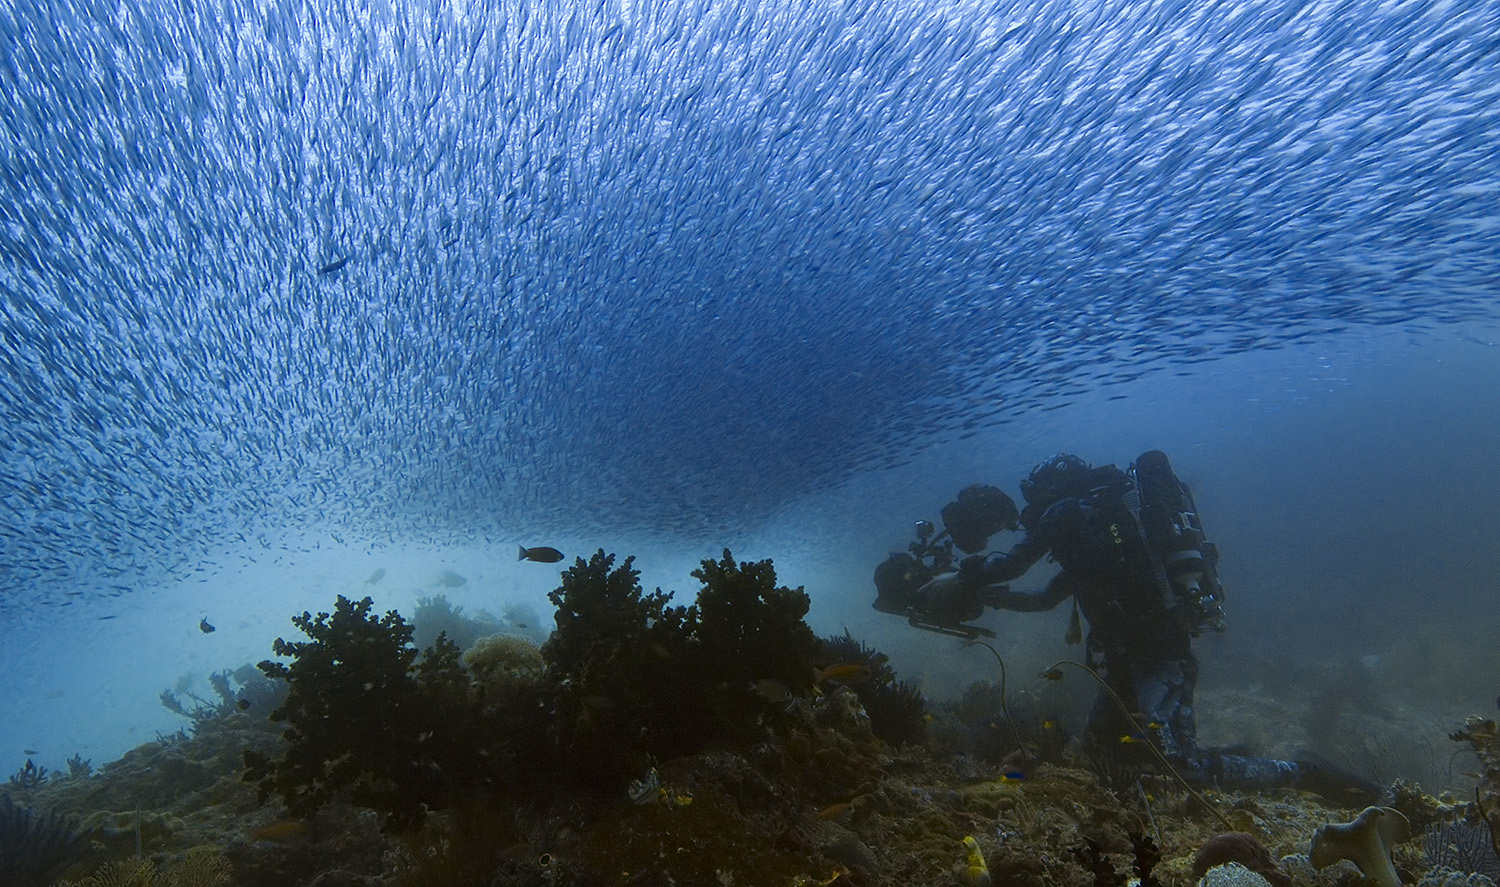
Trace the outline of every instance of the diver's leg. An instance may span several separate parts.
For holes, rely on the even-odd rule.
[[[1264,757],[1247,756],[1225,753],[1217,749],[1208,749],[1202,756],[1206,781],[1224,789],[1255,791],[1295,786],[1303,773],[1304,767],[1296,762]]]
[[[1137,671],[1137,700],[1143,724],[1162,752],[1185,778],[1192,779],[1200,769],[1196,743],[1196,723],[1191,704],[1193,686],[1196,676],[1196,663],[1189,658],[1149,661],[1141,663]]]
[[[1111,654],[1096,644],[1091,636],[1089,640],[1088,662],[1113,693],[1101,687],[1092,705],[1084,735],[1084,744],[1110,756],[1116,752],[1120,738],[1131,732],[1129,721],[1121,712],[1113,696],[1117,696],[1128,706],[1138,706],[1134,677],[1134,669],[1129,657],[1117,653]]]

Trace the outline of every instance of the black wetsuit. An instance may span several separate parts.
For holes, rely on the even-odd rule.
[[[1085,493],[1058,499],[1038,515],[1022,515],[1028,528],[1022,540],[1006,553],[966,558],[960,565],[960,587],[988,606],[1017,611],[1047,611],[1073,596],[1088,626],[1087,661],[1129,706],[1179,772],[1189,780],[1243,788],[1267,788],[1294,784],[1303,767],[1291,761],[1233,755],[1197,747],[1193,698],[1199,667],[1190,647],[1194,626],[1187,606],[1171,607],[1168,592],[1160,586],[1135,520],[1120,495],[1132,482],[1116,469]],[[1102,691],[1091,712],[1086,738],[1097,746],[1116,747],[1136,731]],[[1000,585],[1021,576],[1049,552],[1062,569],[1041,592],[1016,592]]]

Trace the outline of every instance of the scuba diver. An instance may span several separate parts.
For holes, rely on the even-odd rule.
[[[989,607],[1026,612],[1047,611],[1072,598],[1074,607],[1068,642],[1082,640],[1079,613],[1087,623],[1086,662],[1152,734],[1141,737],[1107,692],[1101,691],[1089,716],[1084,745],[1113,755],[1122,743],[1152,741],[1188,782],[1252,790],[1285,787],[1303,788],[1355,806],[1375,802],[1379,788],[1330,766],[1235,754],[1197,745],[1193,697],[1199,668],[1190,643],[1205,630],[1221,632],[1225,626],[1216,547],[1205,539],[1189,489],[1176,477],[1165,454],[1155,450],[1142,454],[1127,472],[1109,464],[1093,468],[1077,456],[1059,453],[1038,465],[1020,485],[1027,507],[1018,513],[1009,497],[995,487],[970,486],[943,510],[944,533],[924,521],[917,524],[918,541],[905,553],[893,555],[876,570],[877,610],[905,615],[914,626],[966,638],[993,637],[993,632],[969,624]],[[1020,577],[1047,554],[1061,566],[1059,572],[1038,592],[1012,591],[1006,583]],[[983,556],[990,534],[1019,527],[1025,534],[1009,551]],[[953,544],[967,555],[953,567]]]

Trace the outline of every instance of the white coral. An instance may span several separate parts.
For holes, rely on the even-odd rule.
[[[1197,883],[1197,887],[1271,887],[1268,881],[1262,876],[1235,862],[1230,862],[1209,869]]]

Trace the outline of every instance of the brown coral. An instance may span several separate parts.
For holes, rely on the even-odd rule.
[[[1260,875],[1275,887],[1290,887],[1291,880],[1260,841],[1251,834],[1243,832],[1220,833],[1207,841],[1194,857],[1192,868],[1193,877],[1200,880],[1210,868],[1232,862],[1237,863]]]

